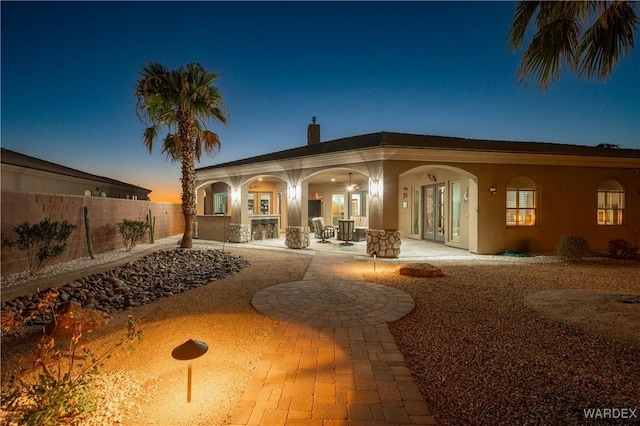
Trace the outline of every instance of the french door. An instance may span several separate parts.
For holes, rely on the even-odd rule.
[[[424,220],[423,227],[423,239],[440,242],[445,242],[445,183],[436,184],[423,186],[423,198],[424,202],[423,209],[423,216]]]

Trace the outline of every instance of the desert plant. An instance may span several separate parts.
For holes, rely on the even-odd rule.
[[[65,220],[61,222],[52,221],[48,217],[36,224],[32,224],[27,221],[12,230],[18,234],[17,244],[19,249],[27,251],[29,266],[29,272],[32,276],[37,273],[55,258],[63,253],[67,246],[69,238],[75,226],[69,223]]]
[[[633,245],[629,242],[623,239],[614,239],[609,241],[608,246],[608,251],[611,257],[619,259],[637,259],[640,257],[638,253],[638,247]]]
[[[556,248],[557,250],[557,255],[571,261],[580,261],[584,257],[590,253],[590,250],[588,241],[582,237],[574,235],[562,235]]]
[[[149,233],[149,243],[154,243],[155,241],[154,237],[155,233],[155,227],[156,217],[151,215],[151,209],[149,209],[149,214],[147,215],[146,222]]]
[[[117,224],[118,226],[119,232],[122,237],[124,243],[127,251],[131,251],[136,245],[139,242],[144,238],[146,232],[147,224],[143,222],[125,219],[124,218],[122,222]]]
[[[85,205],[83,209],[84,213],[84,220],[85,226],[86,240],[88,252],[91,259],[94,259],[94,253],[93,253],[91,237],[90,226],[88,215],[88,209]]]
[[[129,316],[127,334],[101,355],[97,356],[89,349],[79,344],[83,334],[83,321],[81,315],[72,318],[72,334],[64,351],[57,345],[53,334],[59,321],[57,290],[53,288],[42,296],[38,304],[38,309],[26,315],[6,309],[2,312],[2,331],[4,335],[12,335],[18,338],[26,347],[32,358],[31,369],[18,368],[22,373],[20,377],[12,376],[2,390],[2,407],[5,418],[14,424],[41,425],[78,424],[89,416],[95,410],[98,397],[93,388],[94,381],[105,359],[117,348],[142,337],[141,331],[137,330],[133,317]],[[39,341],[33,345],[24,333],[24,327],[37,317],[51,319],[53,326],[44,326]]]

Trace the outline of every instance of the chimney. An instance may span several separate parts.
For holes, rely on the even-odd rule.
[[[316,123],[316,116],[312,117],[312,123],[308,125],[307,136],[307,144],[310,145],[319,144],[320,142],[320,125]]]

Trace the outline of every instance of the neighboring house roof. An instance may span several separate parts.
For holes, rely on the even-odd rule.
[[[1,148],[1,152],[0,163],[5,164],[58,174],[61,175],[84,179],[129,188],[133,190],[151,193],[151,190],[106,177],[95,175],[81,171],[57,164],[19,153],[5,148]]]
[[[385,147],[395,147],[441,149],[451,149],[468,151],[545,154],[616,157],[640,158],[640,149],[621,149],[552,143],[530,142],[517,142],[469,139],[450,137],[421,135],[387,132],[374,133],[338,139],[290,149],[229,162],[198,168],[198,171],[264,162],[282,160],[336,152]]]

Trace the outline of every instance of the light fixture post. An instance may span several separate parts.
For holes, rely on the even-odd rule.
[[[206,343],[190,339],[189,340],[173,349],[172,354],[172,358],[179,360],[188,360],[189,362],[188,366],[187,389],[187,403],[191,403],[192,374],[192,360],[204,355],[208,350],[208,346]]]

